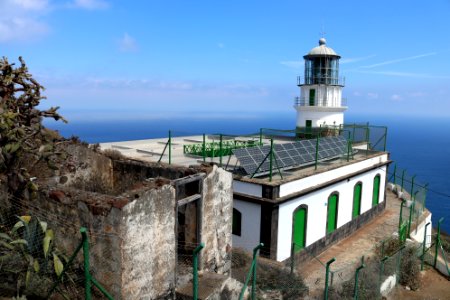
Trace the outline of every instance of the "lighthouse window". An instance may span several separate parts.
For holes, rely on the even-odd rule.
[[[241,229],[242,217],[242,213],[236,209],[234,208],[233,207],[232,225],[232,234],[239,236],[241,236]]]

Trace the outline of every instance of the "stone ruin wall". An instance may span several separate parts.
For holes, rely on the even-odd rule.
[[[61,185],[61,179],[65,174],[55,176],[54,183],[42,188],[38,198],[23,204],[21,210],[25,213],[33,214],[46,221],[55,233],[55,245],[69,256],[81,241],[80,226],[88,228],[91,249],[90,256],[92,275],[117,299],[165,299],[172,298],[175,287],[176,259],[177,254],[175,229],[177,220],[175,189],[168,180],[162,180],[156,186],[151,184],[140,184],[138,188],[117,196],[101,194],[68,187],[68,182],[72,182],[81,176],[90,176],[86,166],[80,175],[75,172]],[[231,260],[232,181],[231,174],[215,166],[207,168],[207,176],[203,179],[201,235],[205,247],[201,253],[201,268],[206,270],[223,274],[230,274]],[[97,165],[106,173],[105,180],[116,182],[120,176],[129,172],[138,179],[142,179],[164,175],[172,179],[194,174],[199,171],[198,169],[148,165],[134,162],[117,162],[101,158]]]

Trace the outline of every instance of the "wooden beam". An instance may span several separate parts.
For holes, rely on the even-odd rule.
[[[197,200],[201,198],[201,195],[199,194],[195,194],[190,196],[189,196],[185,198],[181,199],[177,201],[177,206],[180,206],[185,205],[189,203]]]

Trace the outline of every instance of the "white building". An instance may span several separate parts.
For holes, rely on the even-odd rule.
[[[128,156],[142,160],[168,162],[181,165],[190,165],[202,163],[214,163],[233,173],[233,247],[240,247],[251,250],[260,243],[265,243],[260,254],[280,262],[290,258],[292,250],[296,252],[300,261],[304,253],[318,254],[330,245],[351,234],[385,209],[385,189],[387,178],[387,168],[390,162],[389,156],[384,147],[377,146],[386,138],[385,134],[372,139],[375,130],[362,126],[345,126],[343,113],[347,108],[342,98],[343,80],[339,78],[338,70],[340,57],[321,39],[318,46],[305,55],[305,78],[299,81],[301,97],[296,99],[295,106],[297,113],[297,129],[286,135],[286,131],[262,133],[258,136],[235,136],[209,135],[108,143],[101,144],[102,149],[113,148]],[[298,139],[307,137],[312,139]]]

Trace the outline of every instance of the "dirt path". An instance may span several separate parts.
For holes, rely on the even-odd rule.
[[[387,203],[385,211],[357,231],[349,237],[332,246],[316,258],[312,257],[309,261],[300,265],[297,270],[303,277],[313,295],[316,289],[318,293],[324,290],[325,270],[323,265],[332,258],[335,257],[336,261],[332,264],[331,271],[335,272],[334,281],[336,282],[348,280],[354,275],[355,268],[360,263],[362,254],[367,259],[373,256],[376,245],[393,233],[397,231],[399,213],[401,201],[390,191],[386,190]]]
[[[422,272],[421,287],[416,291],[410,291],[406,290],[404,286],[397,286],[390,294],[387,299],[390,300],[402,299],[421,300],[446,300],[450,299],[450,281],[432,268],[428,268],[428,269]]]

